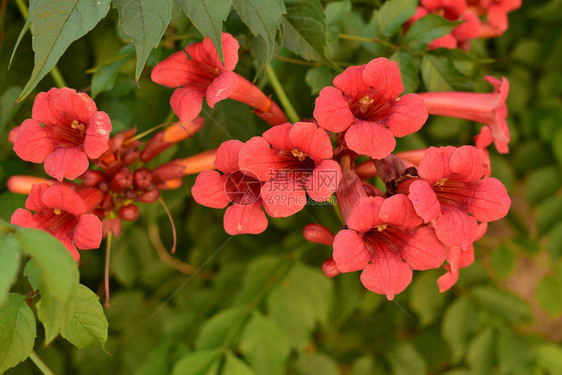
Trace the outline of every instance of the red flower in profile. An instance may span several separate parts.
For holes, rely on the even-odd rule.
[[[377,58],[365,65],[349,67],[334,79],[334,87],[328,86],[321,90],[316,102],[314,117],[322,128],[335,132],[347,131],[345,135],[345,140],[349,148],[359,154],[368,155],[375,159],[382,159],[395,149],[395,137],[402,137],[415,132],[420,129],[427,119],[428,115],[422,100],[417,94],[410,94],[398,97],[404,90],[398,66],[395,61],[390,61],[385,58]]]
[[[466,49],[470,46],[465,42],[478,37],[481,31],[480,21],[476,15],[470,12],[466,12],[467,8],[466,0],[422,0],[420,6],[417,10],[415,15],[408,21],[407,26],[410,26],[418,20],[429,14],[439,14],[450,21],[465,21],[453,29],[451,33],[432,41],[429,45],[429,49],[443,48],[447,48],[451,49],[459,47]]]
[[[504,186],[499,180],[490,177],[482,178],[486,170],[486,161],[482,152],[474,146],[465,146],[458,148],[450,146],[438,148],[432,147],[427,150],[418,167],[419,179],[408,180],[399,186],[399,191],[407,194],[412,202],[418,215],[423,218],[426,223],[435,220],[435,230],[438,238],[448,246],[459,246],[466,250],[476,239],[478,234],[478,222],[488,222],[497,220],[507,215],[511,201]]]
[[[93,100],[86,93],[77,93],[74,89],[65,88],[59,89],[53,88],[47,92],[41,92],[36,96],[32,111],[32,119],[25,120],[18,129],[17,135],[14,146],[14,151],[24,160],[36,163],[44,163],[46,173],[61,182],[63,178],[75,179],[86,171],[89,165],[88,159],[95,159],[101,156],[108,148],[109,134],[111,130],[111,122],[106,112],[98,111]]]
[[[509,83],[504,76],[501,81],[492,76],[487,76],[483,78],[495,88],[493,93],[449,92],[430,92],[418,94],[425,102],[428,114],[435,115],[446,116],[460,118],[478,122],[488,125],[495,141],[499,142],[498,152],[507,151],[507,144],[510,140],[509,128],[505,120],[508,112],[507,107],[505,102],[509,93]]]
[[[195,201],[204,206],[221,209],[232,203],[227,209],[224,216],[224,227],[226,232],[232,235],[241,234],[257,234],[262,232],[267,228],[268,222],[262,208],[263,203],[260,193],[262,182],[241,169],[239,165],[239,155],[244,144],[236,139],[222,143],[216,154],[215,167],[224,174],[221,174],[213,170],[204,170],[198,175],[191,191]]]
[[[289,123],[275,126],[263,133],[262,137],[254,137],[247,142],[240,153],[240,169],[250,171],[261,181],[265,182],[261,189],[261,194],[267,214],[274,217],[287,217],[301,210],[306,204],[306,191],[312,200],[319,201],[328,200],[336,189],[341,178],[341,169],[338,163],[331,159],[333,152],[332,144],[325,130],[310,122],[298,122],[293,125]]]
[[[103,199],[103,193],[96,189],[85,189],[77,192],[65,185],[54,185],[50,186],[45,183],[33,185],[25,204],[26,209],[17,209],[11,217],[11,223],[23,227],[28,227],[42,229],[57,237],[67,248],[78,262],[80,256],[77,249],[94,249],[99,247],[102,239],[102,224],[97,216],[90,213]],[[35,211],[34,215],[29,210]]]
[[[478,16],[486,15],[486,22],[483,23],[482,31],[480,37],[484,38],[497,37],[504,33],[508,28],[508,13],[520,8],[522,4],[522,0],[468,0],[469,10]]]
[[[227,98],[240,101],[256,109],[257,115],[273,126],[287,121],[285,116],[278,106],[267,97],[263,93],[259,88],[233,71],[237,65],[239,45],[237,40],[229,34],[222,33],[222,45],[224,60],[224,65],[220,60],[217,52],[210,38],[206,37],[202,42],[192,44],[186,47],[184,51],[176,52],[155,66],[150,77],[154,82],[172,88],[176,88],[170,100],[171,107],[182,122],[193,120],[201,111],[204,96],[212,109],[216,103]]]
[[[386,199],[379,197],[363,197],[357,201],[347,220],[347,229],[341,230],[335,237],[333,247],[333,258],[340,272],[349,272],[362,270],[361,279],[364,286],[373,292],[386,295],[389,300],[393,299],[395,294],[400,293],[410,284],[412,277],[412,270],[425,270],[439,267],[444,261],[446,254],[444,247],[436,236],[433,228],[426,226],[420,227],[422,220],[416,213],[412,204],[404,194],[398,194]]]

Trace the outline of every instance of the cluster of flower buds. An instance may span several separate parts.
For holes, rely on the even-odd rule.
[[[466,50],[470,49],[469,41],[476,38],[488,38],[500,36],[508,29],[508,19],[507,14],[521,7],[522,0],[421,0],[420,6],[418,7],[415,15],[406,23],[406,29],[410,27],[418,20],[429,14],[436,14],[441,15],[449,21],[461,21],[450,33],[434,40],[429,45],[429,49],[446,48],[450,49],[459,48]]]

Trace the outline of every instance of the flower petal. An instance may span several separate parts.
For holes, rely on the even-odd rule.
[[[300,211],[306,204],[306,194],[304,188],[297,186],[292,186],[291,182],[294,181],[294,177],[292,177],[292,173],[288,173],[285,178],[273,178],[264,183],[261,189],[261,195],[264,207],[267,213],[273,217],[288,217]]]
[[[42,183],[40,184],[33,184],[30,191],[29,195],[26,200],[25,207],[30,210],[37,212],[44,210],[48,208],[44,203],[42,199],[43,195],[50,185],[46,183]]]
[[[263,232],[267,228],[268,222],[264,212],[261,208],[263,203],[259,199],[256,203],[249,205],[240,205],[234,204],[227,208],[224,217],[224,227],[226,232],[231,235],[244,234],[258,234]]]
[[[207,36],[202,42],[189,45],[185,48],[192,60],[198,64],[202,64],[219,69],[222,72],[226,70],[233,71],[238,61],[238,56],[239,44],[235,38],[231,35],[226,33],[222,33],[222,41],[223,53],[225,65],[221,64],[218,54],[214,45],[209,36]]]
[[[342,92],[343,92],[347,100],[354,101],[368,94],[370,87],[364,80],[363,75],[366,65],[362,65],[360,66],[351,66],[345,69],[344,72],[335,77],[333,82],[335,87]]]
[[[384,224],[380,217],[380,211],[384,201],[383,197],[363,197],[357,200],[347,219],[346,224],[349,228],[354,230],[360,233],[364,233],[377,226]]]
[[[408,265],[400,259],[400,257],[384,247],[375,250],[370,264],[366,266],[361,275],[361,282],[366,288],[376,293],[386,295],[388,300],[392,300],[395,294],[402,292],[410,283],[412,279],[412,271]]]
[[[427,181],[419,179],[410,184],[408,197],[412,202],[416,213],[427,223],[435,219],[441,212],[441,206],[435,193]]]
[[[394,150],[396,143],[395,139],[391,131],[378,123],[358,120],[350,126],[345,135],[345,140],[349,148],[357,153],[370,156],[374,159],[381,159],[389,155]]]
[[[362,75],[365,83],[373,88],[370,93],[370,98],[376,98],[375,102],[383,100],[395,100],[404,90],[398,65],[395,61],[391,61],[385,58],[381,57],[370,61],[365,68]]]
[[[289,134],[289,139],[292,144],[302,151],[310,156],[317,163],[322,160],[331,158],[333,154],[333,149],[332,144],[325,130],[317,126],[316,124],[308,122],[297,122],[292,127]]]
[[[454,179],[459,179],[468,182],[477,182],[484,174],[484,163],[482,151],[472,146],[462,146],[455,151],[451,158],[449,163],[451,171],[456,175]]]
[[[456,149],[455,147],[451,146],[437,148],[433,147],[428,148],[425,153],[419,164],[418,171],[419,176],[428,181],[432,185],[441,179],[450,176],[452,173],[450,166],[450,161]]]
[[[396,194],[384,200],[384,201],[380,209],[380,218],[383,222],[401,229],[412,229],[422,224],[422,219],[417,215],[413,205],[406,195],[402,194]]]
[[[65,178],[72,180],[80,176],[88,169],[89,165],[88,157],[79,145],[73,147],[60,147],[49,154],[45,159],[44,166],[46,173],[60,182]]]
[[[364,245],[363,238],[354,231],[344,229],[339,232],[334,239],[333,246],[333,258],[336,263],[338,269],[342,272],[351,272],[360,270],[365,268],[371,259],[371,256]]]
[[[426,270],[440,267],[445,259],[447,253],[442,243],[437,237],[433,228],[425,226],[418,229],[414,232],[402,232],[403,246],[400,251],[401,256],[412,269],[417,270]]]
[[[201,111],[203,98],[205,95],[206,91],[199,87],[185,86],[187,87],[180,87],[174,91],[170,100],[170,104],[174,112],[179,118],[181,122],[190,121],[197,117]]]
[[[188,83],[188,77],[191,70],[188,61],[188,56],[185,51],[180,51],[171,55],[164,60],[158,63],[153,69],[151,75],[152,82],[172,88],[183,86]]]
[[[11,224],[16,225],[27,228],[39,228],[39,224],[33,214],[29,211],[25,209],[19,208],[14,211],[11,217],[10,222]]]
[[[112,126],[108,115],[103,110],[92,114],[89,119],[83,146],[87,156],[91,159],[96,159],[102,155],[109,147],[109,139]]]
[[[49,90],[49,101],[51,112],[60,120],[65,124],[70,125],[74,120],[86,125],[91,115],[97,111],[96,104],[87,94],[82,92],[79,93],[72,89],[64,87],[60,89],[53,89]]]
[[[291,150],[295,147],[290,140],[289,135],[291,132],[292,126],[289,122],[281,125],[274,126],[269,129],[262,134],[262,137],[276,150]]]
[[[383,114],[381,122],[391,130],[392,134],[396,137],[403,137],[419,130],[424,124],[428,118],[428,114],[423,100],[418,94],[410,94],[400,97],[398,101],[393,102],[392,106]]]
[[[100,246],[102,238],[102,223],[96,215],[90,214],[84,214],[79,217],[73,236],[73,241],[77,248],[82,249],[96,249]]]
[[[75,216],[78,216],[86,212],[86,206],[82,198],[71,188],[61,184],[56,185],[52,185],[43,193],[42,198],[44,205],[50,208],[57,208],[70,213]]]
[[[207,89],[206,94],[206,98],[208,105],[212,108],[214,108],[215,104],[220,101],[229,97],[232,93],[238,86],[238,79],[236,74],[231,71],[225,71],[216,78],[212,82]]]
[[[350,110],[347,98],[343,96],[341,91],[333,87],[329,86],[321,90],[315,102],[315,107],[313,115],[318,122],[319,126],[327,130],[335,132],[341,132],[345,130],[354,122],[355,118]]]
[[[260,137],[253,137],[245,143],[239,154],[239,165],[241,170],[250,172],[262,181],[266,181],[271,178],[276,176],[276,171],[283,169],[283,163],[285,159],[276,152],[264,138]]]
[[[477,221],[486,222],[497,220],[507,215],[511,203],[511,199],[507,193],[505,186],[498,180],[494,178],[484,178],[478,185],[474,191],[474,195],[468,202],[467,211],[471,213]]]
[[[213,170],[203,170],[197,177],[195,183],[192,188],[191,192],[195,201],[203,206],[220,209],[226,207],[230,202],[225,190],[226,177]]]
[[[238,140],[230,140],[222,143],[217,150],[216,158],[214,163],[215,167],[226,175],[227,175],[240,169],[238,164],[239,156],[241,150],[244,145],[244,143]]]
[[[35,163],[43,163],[47,155],[53,151],[56,146],[47,130],[37,121],[30,119],[28,119],[23,122],[18,131],[16,140],[13,148],[17,155],[23,160]]]
[[[329,199],[336,190],[341,179],[341,167],[335,160],[324,160],[317,164],[311,177],[307,181],[306,190],[308,194],[313,200],[321,202]]]
[[[436,220],[435,229],[438,238],[444,243],[450,246],[460,246],[465,249],[475,241],[478,231],[478,224],[475,218],[455,207],[448,205],[442,205],[442,215]]]

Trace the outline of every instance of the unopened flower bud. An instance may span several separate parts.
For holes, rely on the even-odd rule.
[[[130,200],[136,200],[138,199],[138,195],[136,191],[131,189],[130,189],[125,192],[125,197]]]
[[[106,180],[106,176],[103,172],[96,170],[88,170],[81,177],[83,185],[89,187],[97,187],[99,183],[107,181]]]
[[[333,243],[334,238],[334,234],[329,229],[322,225],[318,224],[306,224],[303,229],[303,235],[306,240],[315,243],[331,246]]]
[[[118,217],[123,220],[131,221],[136,219],[139,215],[139,208],[135,205],[134,204],[130,204],[120,208],[118,211]]]
[[[111,190],[116,193],[120,193],[126,190],[133,185],[133,176],[128,168],[124,167],[120,171],[116,173],[111,182]]]
[[[130,165],[134,163],[139,160],[140,155],[140,151],[136,149],[132,149],[134,150],[129,150],[124,153],[121,159],[124,165]]]
[[[110,211],[114,208],[114,203],[112,198],[109,194],[105,194],[104,198],[100,206],[103,210]]]
[[[121,235],[122,229],[121,220],[117,218],[112,218],[108,219],[104,219],[102,222],[103,226],[102,228],[103,236],[106,237],[110,231],[113,235],[113,236],[118,237]]]
[[[155,190],[144,192],[140,197],[140,201],[146,203],[153,203],[157,201],[160,195],[158,190],[157,189],[153,189]]]
[[[152,181],[152,172],[150,169],[146,168],[140,168],[136,170],[135,170],[133,174],[133,182],[135,190],[142,191],[146,190],[148,188]]]
[[[328,277],[331,278],[336,276],[341,273],[337,266],[335,261],[332,256],[323,263],[321,268],[323,273]]]

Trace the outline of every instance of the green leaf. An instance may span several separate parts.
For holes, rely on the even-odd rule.
[[[90,345],[96,343],[104,350],[108,335],[108,323],[98,297],[93,291],[83,285],[78,284],[68,309],[72,312],[69,315],[70,318],[67,325],[61,332],[61,336],[80,349]]]
[[[340,372],[336,363],[333,359],[322,353],[315,353],[311,354],[305,354],[299,357],[292,365],[298,374],[303,375],[315,375],[319,374],[326,375],[339,375]]]
[[[283,19],[283,24],[285,31],[285,47],[291,51],[301,56],[307,60],[313,60],[323,62],[336,70],[341,70],[339,67],[325,56],[326,38],[326,34],[327,30],[325,20],[325,15],[319,0],[285,0],[287,12]]]
[[[466,297],[461,297],[451,304],[450,304],[444,314],[442,322],[442,335],[449,345],[451,349],[453,362],[458,363],[462,357],[469,340],[475,328],[475,312],[470,299]]]
[[[491,328],[487,328],[478,334],[471,343],[467,351],[467,362],[474,374],[481,374],[483,375],[491,373],[492,367],[496,356],[495,349],[496,347],[493,332]]]
[[[243,361],[235,356],[232,352],[226,352],[226,358],[224,367],[222,370],[221,375],[256,375],[256,372],[251,368]]]
[[[521,300],[517,297],[507,292],[495,288],[491,286],[484,286],[473,289],[473,295],[480,306],[491,313],[495,314],[502,318],[510,321],[516,323],[528,321],[531,319],[531,314],[529,308],[526,303]]]
[[[0,140],[3,140],[6,135],[4,130],[9,121],[14,117],[19,110],[20,106],[13,106],[16,102],[18,96],[21,91],[21,87],[17,86],[8,89],[4,91],[0,97]]]
[[[501,246],[492,252],[490,263],[495,272],[498,277],[503,278],[509,276],[515,267],[516,261],[516,254],[509,247],[505,246]]]
[[[390,56],[390,60],[396,61],[399,67],[400,72],[402,81],[405,89],[404,93],[412,93],[416,92],[418,88],[420,83],[419,76],[419,72],[414,62],[413,57],[409,52],[400,49]]]
[[[288,358],[290,351],[290,346],[284,333],[276,322],[255,310],[240,339],[240,350],[244,356],[256,371],[258,374],[283,374],[284,366]]]
[[[220,312],[206,321],[199,332],[195,345],[198,350],[211,349],[219,347],[226,344],[225,341],[228,338],[232,339],[236,333],[240,331],[244,322],[246,313],[247,313],[244,307],[235,307]]]
[[[190,353],[186,355],[176,362],[173,368],[172,375],[183,375],[187,374],[194,375],[205,375],[209,374],[210,370],[218,366],[220,362],[221,354],[221,349],[215,349],[213,350],[203,350]]]
[[[543,235],[551,230],[558,222],[562,222],[562,197],[552,197],[544,202],[539,208],[537,214],[537,224],[536,224],[539,235]]]
[[[95,98],[99,93],[112,90],[114,86],[119,72],[122,66],[126,64],[133,56],[125,50],[126,46],[119,51],[125,53],[118,53],[117,60],[106,64],[99,66],[93,75],[91,87],[91,97]]]
[[[2,306],[7,296],[12,285],[16,280],[19,268],[21,258],[19,246],[13,234],[4,232],[5,233],[0,233],[0,306]]]
[[[408,30],[405,36],[405,43],[418,42],[429,43],[436,39],[448,34],[455,28],[458,23],[449,21],[443,17],[433,14],[428,14],[415,22]]]
[[[500,363],[500,373],[507,373],[517,375],[524,375],[532,373],[533,361],[532,354],[528,345],[511,331],[505,330],[500,333],[497,346],[499,365]]]
[[[562,257],[562,222],[557,223],[553,229],[549,232],[547,245],[547,249],[553,262],[555,262]]]
[[[271,316],[276,321],[286,334],[292,347],[299,351],[303,351],[310,338],[310,333],[317,323],[328,324],[328,316],[331,308],[333,295],[333,283],[328,279],[317,269],[297,263],[291,270],[287,276],[271,293],[266,302]]]
[[[8,65],[8,69],[10,69],[11,65],[12,62],[16,52],[23,38],[28,30],[30,29],[31,19],[30,17],[27,17],[26,21],[23,27],[13,48],[9,61]]]
[[[420,325],[424,326],[436,321],[445,302],[445,295],[439,292],[436,282],[437,276],[435,272],[425,272],[415,276],[416,277],[412,286],[412,292],[410,295],[412,309],[421,317]]]
[[[236,296],[234,303],[238,305],[249,303],[260,294],[266,284],[273,281],[274,282],[279,280],[272,280],[272,278],[281,267],[287,268],[287,259],[281,256],[269,255],[263,255],[252,260],[252,261],[247,268],[242,283],[242,287]]]
[[[113,7],[116,8],[119,14],[119,21],[125,33],[135,45],[137,59],[136,64],[135,79],[138,80],[148,58],[152,50],[157,47],[170,21],[172,9],[172,0],[161,0],[157,1],[147,0],[113,0]]]
[[[309,69],[306,74],[305,79],[306,84],[311,88],[311,95],[317,95],[321,89],[332,84],[334,76],[333,77],[332,72],[328,67],[323,66],[319,67],[314,67]]]
[[[269,62],[273,56],[275,50],[276,34],[282,20],[282,16],[285,10],[283,4],[275,0],[233,0],[232,5],[243,21],[255,36],[261,36],[265,44],[265,61]]]
[[[422,78],[428,92],[429,91],[469,91],[472,87],[472,80],[460,72],[447,57],[430,54],[425,54],[423,57],[421,67]]]
[[[427,373],[427,366],[423,357],[418,353],[413,344],[404,342],[397,345],[388,354],[389,361],[393,370],[393,374],[398,375],[423,374]]]
[[[325,8],[326,23],[328,26],[337,24],[338,23],[351,12],[352,8],[352,4],[351,4],[350,0],[345,0],[343,1],[336,1],[328,3]]]
[[[33,349],[36,333],[36,325],[34,316],[32,311],[26,302],[26,296],[13,293],[10,293],[5,304],[0,309],[0,374],[27,358]]]
[[[539,282],[536,293],[538,302],[543,309],[553,318],[557,317],[562,311],[562,300],[559,295],[562,288],[562,272],[559,272],[556,277],[548,276],[545,277]]]
[[[551,166],[547,166],[533,170],[526,179],[525,186],[526,196],[531,204],[535,204],[539,203],[545,199],[554,195],[562,183],[560,176],[559,168]]]
[[[548,343],[547,344],[543,344],[537,347],[535,350],[540,367],[546,371],[546,373],[553,375],[562,374],[562,347],[559,345]]]
[[[17,228],[16,235],[24,254],[28,255],[33,259],[35,268],[40,274],[40,284],[41,298],[37,305],[38,317],[45,327],[45,344],[51,342],[67,323],[67,311],[71,298],[79,279],[77,263],[63,244],[49,233],[40,230],[29,228]]]
[[[388,37],[394,35],[398,30],[400,26],[413,16],[416,12],[417,4],[417,0],[389,0],[384,3],[379,10],[377,22],[379,32]]]
[[[36,86],[39,82],[56,64],[71,43],[85,35],[97,25],[100,20],[104,18],[109,10],[110,0],[60,0],[56,1],[48,0],[37,0],[30,3],[29,15],[31,24],[31,32],[33,36],[32,46],[35,53],[34,66],[31,77],[18,98],[18,102],[24,99]]]
[[[190,19],[193,24],[202,34],[210,37],[218,53],[221,62],[223,61],[222,40],[222,25],[228,16],[232,4],[232,0],[175,0],[178,6]]]

